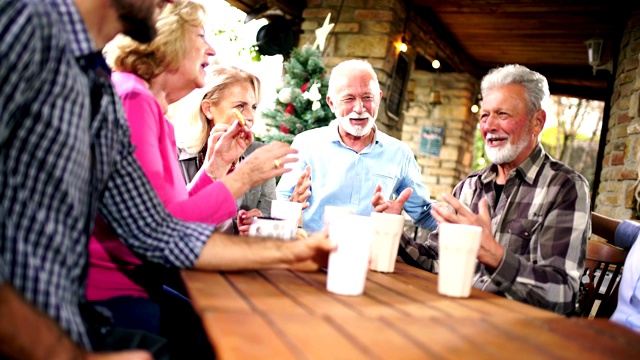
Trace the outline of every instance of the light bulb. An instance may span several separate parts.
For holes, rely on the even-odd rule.
[[[476,104],[475,104],[471,106],[471,112],[475,114],[476,113],[479,111],[479,106]]]
[[[408,49],[407,41],[405,36],[402,36],[401,41],[401,43],[397,45],[398,50],[402,52],[406,52]]]
[[[438,59],[434,59],[432,62],[432,66],[435,70],[436,69],[440,68],[441,65]]]

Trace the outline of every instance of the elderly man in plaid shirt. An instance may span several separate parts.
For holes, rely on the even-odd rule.
[[[501,295],[562,314],[569,314],[575,309],[588,238],[591,232],[591,218],[588,182],[583,176],[547,155],[538,140],[546,119],[546,114],[542,107],[542,101],[549,93],[547,81],[542,75],[519,65],[508,65],[491,70],[482,80],[481,87],[483,98],[480,114],[480,126],[485,143],[485,151],[492,163],[488,167],[472,173],[455,187],[452,195],[444,194],[443,198],[453,210],[442,204],[435,204],[431,213],[438,222],[472,224],[482,227],[481,245],[478,255],[478,264],[473,282],[474,287]],[[438,231],[434,231],[424,244],[408,240],[403,246],[418,265],[432,272],[438,272]],[[406,198],[404,193],[395,201],[385,200],[379,192],[371,200],[377,211],[397,212]]]

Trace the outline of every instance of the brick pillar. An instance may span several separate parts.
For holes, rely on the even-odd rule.
[[[633,219],[638,216],[637,203],[634,196],[640,163],[640,73],[640,10],[636,10],[628,22],[622,39],[614,88],[614,93],[611,100],[611,107],[606,144],[600,177],[601,181],[594,206],[595,211],[619,219]]]

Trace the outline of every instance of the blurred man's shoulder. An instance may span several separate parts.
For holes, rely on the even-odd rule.
[[[312,129],[306,130],[296,135],[295,138],[297,141],[304,140],[319,139],[320,137],[324,137],[331,133],[330,132],[332,127],[329,124],[328,126],[324,126]]]
[[[50,25],[58,22],[57,15],[50,5],[40,0],[0,0],[0,16],[4,18],[11,18],[13,21],[4,24],[17,27],[29,26],[32,28],[42,28],[42,26],[48,24]]]
[[[559,177],[565,177],[570,179],[574,182],[578,181],[588,183],[584,175],[569,166],[565,163],[561,161],[550,158],[548,161],[548,165],[549,169],[553,172],[554,176]]]

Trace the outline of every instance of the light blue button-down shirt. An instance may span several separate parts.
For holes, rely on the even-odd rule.
[[[408,145],[376,129],[376,134],[374,143],[358,153],[343,144],[340,139],[336,121],[328,126],[307,131],[297,135],[291,146],[298,150],[299,161],[292,164],[292,171],[283,175],[277,186],[277,197],[283,199],[289,199],[301,174],[308,164],[312,170],[311,179],[312,183],[311,196],[308,201],[311,205],[303,213],[303,227],[309,234],[323,229],[324,206],[335,206],[350,207],[359,215],[369,216],[373,210],[371,202],[376,187],[379,183],[386,198],[391,198],[392,194],[398,195],[405,189],[409,187],[413,188],[413,194],[405,204],[404,210],[414,221],[416,225],[432,230],[436,228],[436,222],[430,214],[431,203],[429,191],[421,182],[422,176],[418,165],[411,150]]]
[[[616,230],[615,235],[615,245],[626,249],[630,249],[625,262],[621,280],[619,286],[618,301],[616,309],[611,317],[611,321],[624,325],[640,333],[640,260],[640,242],[637,240],[640,235],[640,227],[637,223],[630,221],[623,221]]]

